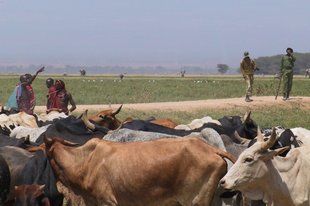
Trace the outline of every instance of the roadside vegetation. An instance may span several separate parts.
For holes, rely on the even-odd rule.
[[[126,75],[121,82],[119,75],[101,75],[73,76],[47,75],[39,74],[32,85],[36,98],[36,105],[45,105],[47,89],[44,81],[48,78],[61,79],[66,83],[66,88],[72,95],[77,105],[117,104],[163,102],[186,101],[243,97],[245,90],[245,85],[244,80],[240,75],[232,76],[221,75],[207,76],[209,75],[186,76],[183,78],[179,76],[136,76]],[[304,127],[310,129],[310,116],[309,105],[298,104],[290,101],[284,109],[283,106],[270,106],[266,105],[262,108],[246,108],[240,107],[215,110],[206,109],[187,112],[188,111],[164,111],[156,110],[148,111],[124,110],[118,115],[120,119],[124,119],[129,116],[142,119],[153,116],[158,119],[163,118],[169,118],[179,123],[186,124],[196,118],[201,118],[205,116],[210,116],[215,119],[221,118],[226,115],[236,115],[243,116],[247,110],[253,111],[251,117],[262,127],[270,127],[281,125],[287,128],[298,127]],[[256,75],[255,78],[253,95],[260,96],[275,96],[280,81],[272,76],[264,76]],[[4,107],[19,80],[19,75],[0,75],[1,86],[0,90],[1,95],[0,102]],[[291,96],[310,96],[310,88],[309,79],[301,75],[299,76],[295,75]],[[281,90],[278,97],[282,96]]]

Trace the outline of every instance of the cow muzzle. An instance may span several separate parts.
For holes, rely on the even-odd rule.
[[[225,189],[230,190],[235,188],[236,184],[235,183],[233,184],[229,183],[229,181],[228,181],[224,178],[223,177],[220,181],[221,188],[222,187]]]

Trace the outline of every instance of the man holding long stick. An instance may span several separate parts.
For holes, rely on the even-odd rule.
[[[293,49],[289,47],[286,50],[287,54],[285,55],[281,58],[280,71],[280,78],[284,78],[282,80],[283,101],[289,100],[289,95],[291,91],[292,87],[293,79],[293,70],[294,62],[296,61],[296,57],[293,54]]]

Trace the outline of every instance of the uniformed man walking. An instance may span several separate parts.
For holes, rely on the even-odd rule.
[[[241,60],[240,65],[240,69],[244,79],[245,79],[246,85],[246,96],[245,100],[246,102],[250,102],[254,100],[250,99],[250,96],[252,96],[252,92],[254,80],[254,71],[258,70],[258,69],[253,59],[249,57],[249,53],[250,52],[246,51],[244,53],[244,58]]]
[[[293,54],[293,49],[289,47],[286,50],[287,54],[285,55],[281,58],[280,69],[280,78],[284,78],[282,80],[283,101],[289,100],[289,95],[291,91],[292,87],[293,79],[293,70],[294,62],[296,61],[296,57]]]

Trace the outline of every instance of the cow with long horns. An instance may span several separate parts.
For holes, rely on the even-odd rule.
[[[289,149],[286,147],[274,150],[269,150],[273,145],[276,140],[275,128],[272,134],[268,141],[264,142],[263,136],[260,129],[258,129],[258,140],[253,146],[245,150],[239,157],[237,161],[220,182],[221,186],[225,189],[233,189],[241,191],[248,198],[255,200],[262,200],[269,206],[281,206],[279,205],[293,206],[310,205],[310,179],[308,172],[310,169],[309,153],[310,147],[307,148],[303,147],[293,149],[288,153],[286,157],[279,157],[278,155]]]

